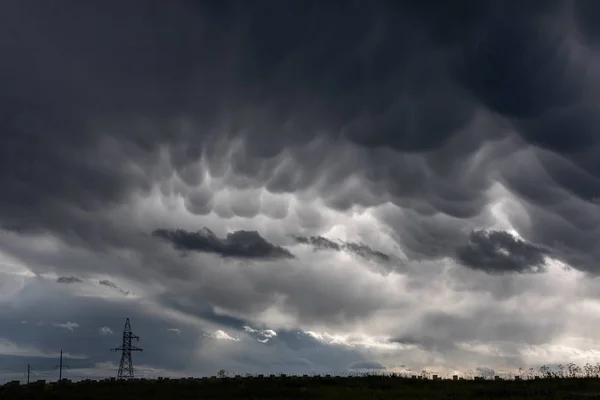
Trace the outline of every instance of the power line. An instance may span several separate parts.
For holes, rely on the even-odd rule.
[[[143,349],[136,347],[132,345],[132,338],[139,342],[139,337],[135,335],[131,332],[131,328],[129,319],[127,317],[123,333],[122,345],[120,347],[111,349],[111,351],[120,351],[122,352],[117,379],[134,379],[134,372],[132,359],[131,354],[132,351],[143,351]]]

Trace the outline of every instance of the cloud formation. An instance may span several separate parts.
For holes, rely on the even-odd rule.
[[[212,337],[217,340],[235,341],[239,341],[239,338],[235,338],[231,336],[226,332],[222,330],[216,330],[212,336]]]
[[[152,234],[157,237],[170,242],[177,250],[205,252],[218,254],[223,257],[227,257],[249,259],[262,259],[295,258],[288,250],[270,243],[266,240],[256,231],[246,231],[242,230],[229,233],[222,239],[217,237],[211,230],[206,228],[196,232],[190,232],[180,229],[173,230],[157,229]]]
[[[393,258],[389,255],[380,251],[375,250],[363,243],[349,242],[338,240],[340,241],[333,241],[321,236],[312,236],[308,237],[300,236],[295,236],[294,239],[299,243],[312,245],[315,250],[323,250],[346,251],[370,261],[382,263],[389,263]]]
[[[466,266],[470,268],[482,270],[491,273],[509,273],[513,272],[522,273],[531,272],[535,273],[544,272],[546,262],[545,258],[548,252],[541,248],[526,242],[504,231],[473,231],[470,236],[468,244],[457,249],[457,259]]]
[[[67,284],[76,283],[81,283],[82,281],[81,279],[73,276],[61,276],[56,279],[57,284],[58,283],[63,283]]]
[[[53,323],[53,326],[56,327],[66,329],[72,332],[75,328],[79,328],[79,324],[78,323],[67,321],[69,322],[63,323]]]
[[[349,367],[351,370],[368,371],[385,370],[386,368],[378,362],[373,362],[364,361],[360,362],[356,362],[352,363]]]
[[[104,371],[115,362],[103,349],[114,345],[97,327],[120,327],[127,316],[154,351],[139,356],[148,373],[212,373],[207,364],[241,372],[348,370],[350,365],[380,364],[390,370],[429,368],[440,372],[479,368],[506,369],[578,359],[595,362],[594,311],[600,304],[599,278],[600,238],[600,113],[600,41],[595,1],[457,1],[431,7],[431,2],[381,1],[336,3],[286,0],[216,6],[203,2],[165,2],[147,6],[131,0],[57,6],[38,0],[1,2],[0,25],[11,35],[0,35],[0,143],[0,321],[7,354],[53,354],[62,348],[89,357],[79,365],[81,371]],[[175,336],[169,325],[181,330],[171,350],[156,345]],[[77,327],[55,329],[54,321],[77,321]]]
[[[244,326],[244,331],[248,333],[253,334],[257,336],[257,340],[261,343],[268,343],[270,339],[271,339],[277,336],[277,334],[274,330],[270,329],[257,330],[249,326]]]
[[[109,280],[100,280],[99,283],[101,285],[109,287],[118,291],[124,295],[128,295],[130,291],[126,291],[121,288],[113,282]]]
[[[110,327],[106,326],[99,328],[99,333],[102,335],[113,335],[114,333]]]

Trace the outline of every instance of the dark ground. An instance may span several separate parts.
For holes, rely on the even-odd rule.
[[[480,400],[493,399],[584,399],[589,400],[600,399],[600,378],[555,378],[517,381],[511,380],[496,381],[490,380],[416,380],[398,377],[368,376],[366,377],[329,377],[221,378],[214,378],[179,380],[136,380],[127,382],[109,381],[66,383],[54,383],[23,385],[6,385],[0,388],[0,400],[21,399],[179,399],[341,399],[345,400],[362,399],[452,399],[463,400],[476,399]]]

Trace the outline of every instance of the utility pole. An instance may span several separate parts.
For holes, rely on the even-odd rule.
[[[135,335],[131,332],[131,328],[129,318],[127,318],[123,332],[122,344],[120,347],[111,349],[111,351],[120,351],[122,352],[117,379],[134,379],[134,373],[133,364],[131,356],[131,351],[144,351],[140,348],[136,347],[132,345],[132,339],[139,341],[139,337]]]
[[[30,382],[30,364],[28,364],[27,367],[27,384],[31,383]]]
[[[56,367],[59,367],[59,381],[63,380],[62,379],[62,373],[63,367],[69,368],[69,366],[65,365],[63,365],[63,352],[61,349],[60,354],[60,362],[58,366]]]

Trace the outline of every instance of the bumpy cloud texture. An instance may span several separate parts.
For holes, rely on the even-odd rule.
[[[151,6],[135,1],[58,4],[38,0],[2,1],[0,13],[2,64],[0,68],[0,306],[0,325],[1,353],[53,357],[61,348],[89,358],[79,364],[82,377],[113,370],[111,356],[94,350],[93,339],[109,346],[98,327],[119,332],[126,317],[140,321],[138,333],[154,347],[178,328],[178,345],[140,356],[148,372],[169,374],[210,373],[207,364],[241,372],[348,370],[360,365],[397,370],[429,368],[439,371],[508,369],[520,366],[594,359],[590,312],[598,306],[598,259],[600,255],[600,65],[597,1],[371,1],[343,3],[280,0],[256,3],[162,2]],[[51,327],[58,320],[79,324],[77,329],[53,329],[40,341],[28,330],[32,323]],[[34,302],[45,308],[31,316]]]

